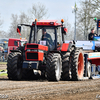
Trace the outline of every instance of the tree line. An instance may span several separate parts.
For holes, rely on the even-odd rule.
[[[96,22],[94,22],[94,17],[100,18],[99,15],[100,17],[100,0],[80,0],[79,3],[79,8],[77,5],[77,9],[76,16],[77,14],[76,22],[77,20],[76,25],[77,28],[76,33],[77,33],[76,38],[78,40],[87,40],[87,38],[91,28],[94,27],[95,27],[96,30]],[[41,3],[36,3],[38,4],[33,4],[31,8],[28,11],[29,14],[25,13],[26,12],[21,12],[20,15],[14,14],[11,15],[11,23],[9,28],[9,32],[7,33],[3,31],[0,31],[1,38],[2,37],[14,38],[18,38],[20,37],[19,35],[16,31],[17,25],[20,24],[27,24],[31,25],[35,18],[37,18],[37,20],[45,19],[49,18],[48,11],[48,9]],[[67,35],[66,40],[73,40],[74,36],[74,27],[72,27],[72,26],[69,22],[67,18],[65,20],[65,25],[68,29],[68,31]],[[26,37],[28,40],[29,34],[29,30],[30,32],[29,28],[23,27],[21,32],[22,36],[21,37]],[[3,22],[0,16],[0,26],[1,26]]]
[[[78,8],[77,15],[77,34],[78,32],[77,36],[77,40],[87,40],[88,39],[88,35],[92,27],[93,28],[94,27],[96,31],[96,22],[94,20],[95,17],[99,19],[100,17],[100,0],[81,0],[80,3],[80,8]]]

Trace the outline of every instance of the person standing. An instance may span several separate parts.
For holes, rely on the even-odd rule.
[[[93,40],[93,37],[96,36],[97,36],[97,34],[93,32],[95,31],[93,27],[91,30],[91,31],[88,36],[88,40]]]

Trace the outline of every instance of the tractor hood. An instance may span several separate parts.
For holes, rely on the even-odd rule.
[[[27,43],[25,46],[25,56],[26,60],[31,61],[43,61],[44,53],[46,51],[48,51],[48,47],[46,46],[34,43]]]

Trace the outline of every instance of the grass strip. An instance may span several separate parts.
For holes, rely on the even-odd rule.
[[[0,62],[0,64],[5,65],[8,63],[6,62]]]
[[[4,69],[1,69],[3,70],[0,70],[0,72],[4,71],[4,72],[8,70]]]
[[[0,76],[7,76],[7,73],[1,73]]]

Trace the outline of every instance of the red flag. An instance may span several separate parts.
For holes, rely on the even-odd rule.
[[[68,32],[67,28],[64,28],[64,31],[67,32]]]
[[[21,37],[21,34],[19,28],[17,28],[17,31]]]

